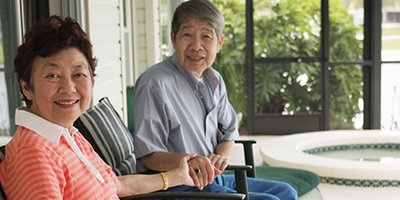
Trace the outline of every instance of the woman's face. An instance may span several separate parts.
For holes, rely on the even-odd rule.
[[[76,48],[68,48],[54,55],[47,57],[36,57],[33,63],[32,84],[32,88],[28,88],[26,82],[21,81],[22,89],[25,96],[32,102],[31,107],[32,112],[51,122],[67,128],[71,128],[75,120],[86,111],[90,102],[92,90],[92,76],[89,70],[89,66],[86,58],[81,51]]]

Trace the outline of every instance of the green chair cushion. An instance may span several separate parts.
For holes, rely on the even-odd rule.
[[[266,166],[256,166],[256,178],[267,180],[284,182],[290,184],[297,192],[299,197],[303,195],[317,187],[320,182],[320,177],[316,174],[312,172],[304,170],[291,168],[276,167]],[[229,175],[234,174],[229,171],[225,171],[224,174]]]
[[[300,196],[312,190],[317,187],[320,182],[320,177],[316,174],[310,171],[303,170],[299,169],[289,168],[278,167],[264,166],[256,166],[256,177],[261,179],[278,181],[285,182],[291,185],[297,192],[299,197]]]

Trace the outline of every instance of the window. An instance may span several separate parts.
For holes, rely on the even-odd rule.
[[[329,59],[330,63],[329,70],[329,129],[333,130],[342,129],[362,129],[364,124],[363,119],[363,112],[364,108],[363,97],[363,66],[360,64],[363,59],[363,52],[364,36],[363,32],[364,22],[364,0],[329,0]]]
[[[0,136],[9,135],[10,123],[9,119],[10,119],[8,107],[8,100],[6,83],[5,76],[4,55],[4,47],[3,42],[2,25],[0,20],[0,100],[1,98],[0,105]]]
[[[386,15],[386,21],[384,22],[389,23],[399,23],[400,21],[400,13],[398,12],[389,12],[385,13]]]
[[[13,71],[13,61],[18,43],[21,39],[21,28],[19,21],[17,21],[17,13],[13,12],[17,10],[16,7],[18,6],[17,1],[0,1],[0,61],[0,110],[0,136],[11,135],[15,132],[16,128],[14,121],[14,110],[21,105],[21,97],[19,93],[19,87],[17,79]]]
[[[382,5],[382,12],[383,16],[382,23],[382,46],[381,50],[383,65],[382,63],[381,86],[381,128],[384,130],[400,130],[400,59],[398,55],[400,54],[400,22],[399,18],[400,8],[400,1],[383,0]]]
[[[0,77],[0,135],[13,135],[16,129],[15,122],[15,114],[14,112],[16,108],[22,105],[21,99],[21,95],[19,91],[19,85],[17,76],[14,72],[13,61],[18,47],[22,40],[23,31],[25,30],[42,18],[48,18],[48,3],[43,0],[37,0],[33,1],[29,0],[22,0],[20,1],[0,1],[0,16],[1,26],[0,37],[1,48]]]
[[[217,57],[215,66],[228,81],[234,76],[234,81],[227,83],[229,99],[233,104],[236,111],[245,111],[245,120],[241,127],[251,134],[286,134],[309,131],[336,129],[361,129],[380,128],[380,99],[375,98],[380,95],[380,50],[380,24],[382,16],[380,10],[382,1],[376,0],[284,0],[274,1],[252,0],[232,0],[228,1],[214,0],[223,12],[226,22],[224,47]],[[234,102],[238,99],[243,101],[243,96],[247,96],[245,104]],[[238,30],[246,27],[245,35]],[[246,84],[245,89],[241,89],[241,84]],[[229,85],[240,85],[234,89]],[[245,16],[240,15],[245,8]],[[231,49],[239,49],[234,54]],[[245,70],[240,64],[246,65]]]
[[[164,59],[169,56],[173,54],[175,50],[173,48],[172,42],[170,38],[171,27],[172,19],[174,12],[175,8],[183,2],[185,0],[161,0],[160,5],[161,12],[160,13],[161,33],[162,39],[161,37],[162,58]]]

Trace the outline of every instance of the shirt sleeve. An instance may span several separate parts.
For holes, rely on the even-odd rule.
[[[32,147],[21,147],[18,151],[13,160],[8,161],[9,169],[7,176],[10,184],[7,185],[6,194],[8,199],[29,199],[33,200],[38,199],[63,199],[62,188],[65,187],[66,182],[61,168],[53,159],[48,156],[48,154],[40,149]]]
[[[164,91],[157,86],[148,83],[144,85],[138,81],[135,87],[134,96],[134,141],[135,153],[138,159],[139,158],[157,151],[168,151],[167,147],[169,128],[169,122],[170,120],[168,100],[164,94]]]
[[[226,88],[222,77],[220,76],[219,80],[220,84],[219,83],[220,96],[218,106],[218,131],[220,135],[220,142],[224,140],[232,140],[236,139],[239,135],[238,131],[236,113],[228,99]]]

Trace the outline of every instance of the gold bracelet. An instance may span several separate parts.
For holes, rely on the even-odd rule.
[[[169,186],[168,185],[168,181],[166,173],[163,172],[159,173],[161,174],[164,186],[162,190],[167,190]]]

